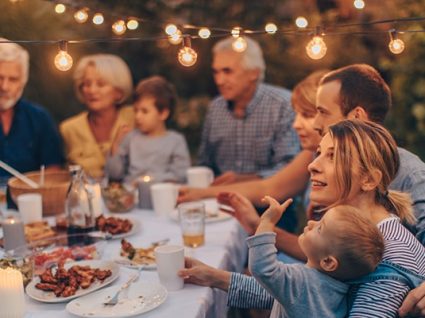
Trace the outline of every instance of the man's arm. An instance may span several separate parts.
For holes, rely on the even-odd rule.
[[[221,192],[236,192],[244,196],[257,206],[263,206],[262,198],[266,195],[273,196],[279,200],[283,200],[297,195],[305,189],[309,179],[309,174],[307,167],[313,159],[313,152],[305,150],[297,155],[291,162],[275,174],[269,178],[222,186],[215,186],[204,189],[182,188],[179,197],[179,202],[189,201],[217,196]]]

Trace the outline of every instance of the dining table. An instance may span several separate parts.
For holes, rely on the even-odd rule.
[[[245,241],[247,235],[237,220],[232,217],[225,217],[221,211],[221,217],[207,221],[205,227],[205,244],[196,248],[185,247],[185,256],[193,257],[213,267],[230,271],[241,272],[246,264],[247,254],[247,247]],[[193,318],[216,317],[226,317],[227,311],[227,297],[226,292],[216,289],[186,283],[182,289],[175,291],[169,291],[165,301],[153,310],[146,312],[135,317],[157,318],[178,317]],[[125,239],[136,247],[148,247],[154,242],[169,239],[167,244],[178,245],[183,245],[182,233],[178,221],[175,217],[158,216],[153,210],[135,208],[124,214],[113,214],[116,216],[133,220],[137,228]],[[77,317],[66,310],[66,303],[46,303],[35,300],[25,294],[25,318],[64,318]],[[121,246],[120,239],[109,239],[102,255],[102,260],[115,260],[119,258]],[[118,278],[109,286],[121,286],[135,273],[135,269],[121,264]],[[155,269],[143,269],[138,280],[141,284],[145,283],[159,284],[158,274]],[[214,199],[204,200],[207,205],[218,207]]]

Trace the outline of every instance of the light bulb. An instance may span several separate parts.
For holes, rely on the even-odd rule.
[[[112,25],[112,29],[115,34],[120,35],[124,34],[126,30],[126,25],[124,21],[122,20],[118,20]]]
[[[365,6],[365,2],[362,0],[355,0],[353,4],[355,8],[360,10],[364,8]]]
[[[179,50],[178,55],[178,59],[180,63],[184,66],[188,67],[192,66],[196,63],[197,59],[197,53],[190,47],[188,47],[186,46]]]
[[[128,20],[127,24],[127,28],[130,30],[136,30],[138,28],[139,24],[139,22],[135,19],[132,19]]]
[[[65,51],[64,50],[60,50],[58,54],[56,56],[54,60],[54,63],[57,69],[61,71],[67,71],[71,68],[73,64],[73,60],[71,56]]]
[[[104,22],[104,18],[102,14],[101,13],[97,13],[93,16],[92,21],[93,23],[97,25],[99,25],[103,23]]]
[[[85,8],[77,11],[74,15],[75,20],[79,23],[83,23],[87,21],[88,17],[88,10],[89,9]]]
[[[241,32],[241,28],[239,27],[234,27],[231,31],[231,35],[236,38],[238,38],[239,37]]]
[[[172,36],[178,32],[178,29],[176,25],[172,24],[167,24],[169,25],[166,25],[165,29],[165,33],[170,36]]]
[[[326,55],[327,47],[321,36],[314,36],[312,40],[307,44],[306,48],[306,52],[308,56],[312,59],[316,59],[315,60],[323,58]]]
[[[182,36],[182,34],[180,30],[177,30],[175,34],[169,36],[169,42],[174,45],[177,45],[181,43],[183,39]]]
[[[203,27],[205,28],[201,28],[198,32],[198,34],[202,39],[206,39],[210,37],[211,33],[211,31],[207,28]]]
[[[405,44],[404,43],[401,39],[396,38],[391,40],[388,46],[390,51],[395,54],[399,54],[403,52],[405,48]]]
[[[234,42],[233,40],[232,46],[233,50],[240,53],[241,52],[245,51],[247,47],[247,41],[242,37],[238,37]]]
[[[308,21],[305,17],[301,16],[296,18],[295,23],[298,28],[306,28],[308,25]]]
[[[277,26],[273,23],[267,23],[265,27],[265,31],[270,34],[273,34],[277,32]]]
[[[66,10],[66,8],[64,4],[58,3],[55,7],[55,11],[56,13],[61,14],[65,12]]]

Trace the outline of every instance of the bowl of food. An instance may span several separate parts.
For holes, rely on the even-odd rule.
[[[105,205],[110,212],[119,213],[127,212],[133,209],[136,203],[136,197],[135,193],[136,191],[134,187],[130,185],[118,183],[114,182],[103,188],[102,189],[102,194],[104,201]]]
[[[88,260],[93,260],[100,259],[107,245],[106,236],[102,235],[97,232],[92,233],[68,234],[58,235],[54,237],[31,242],[12,251],[13,255],[24,255],[29,256],[33,264],[33,268],[34,274],[40,274],[47,268],[51,267],[63,262],[64,263],[71,261]]]
[[[17,270],[21,272],[24,286],[25,286],[32,280],[33,276],[33,272],[34,266],[33,259],[31,253],[27,253],[20,255],[13,251],[8,251],[4,257],[0,259],[0,268],[4,269],[8,268],[12,268]]]
[[[38,193],[42,195],[43,216],[49,216],[63,213],[64,211],[65,201],[70,182],[70,175],[68,171],[61,170],[61,171],[44,172],[44,183],[38,188],[33,188],[21,180],[14,177],[9,179],[8,185],[11,196],[14,202],[17,203],[17,197],[22,194],[31,193]],[[30,172],[24,175],[38,184],[40,183],[40,172]]]

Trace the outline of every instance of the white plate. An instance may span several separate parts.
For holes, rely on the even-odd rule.
[[[222,211],[218,211],[218,213],[213,215],[214,214],[208,213],[208,209],[207,212],[207,216],[205,220],[206,224],[224,221],[232,218],[233,217],[229,214]],[[177,222],[179,221],[179,217],[178,210],[176,209],[174,210],[173,210],[169,216],[172,220]]]
[[[143,270],[156,270],[157,266],[156,267],[156,263],[150,264],[139,264],[123,256],[119,256],[118,258],[114,259],[114,263],[115,262],[119,265],[125,266],[125,267],[133,269],[138,269],[143,266]]]
[[[67,269],[74,265],[87,266],[94,268],[99,268],[103,270],[108,269],[112,271],[112,275],[107,278],[102,282],[98,280],[91,284],[89,288],[85,289],[78,289],[73,296],[65,297],[56,297],[53,292],[48,292],[35,288],[35,285],[40,282],[40,278],[38,276],[34,277],[32,281],[28,284],[26,288],[26,292],[28,296],[34,299],[42,302],[53,303],[65,302],[70,300],[87,294],[104,287],[111,283],[118,277],[119,273],[119,266],[112,261],[90,260],[82,261],[66,263],[64,266]]]
[[[141,228],[140,223],[137,219],[130,217],[122,217],[121,215],[113,214],[107,214],[106,213],[105,218],[110,217],[114,217],[122,219],[126,219],[130,221],[133,225],[131,230],[129,232],[113,235],[107,232],[102,232],[111,236],[107,238],[114,239],[119,239],[131,236],[139,232],[140,228]]]
[[[113,317],[128,317],[141,314],[152,310],[162,304],[167,299],[167,290],[161,285],[157,283],[143,282],[138,282],[132,284],[129,288],[128,293],[126,298],[126,292],[122,292],[119,302],[114,306],[105,306],[102,304],[110,299],[121,286],[116,286],[110,287],[74,300],[67,304],[66,309],[69,313],[82,317],[102,317],[106,318]]]

